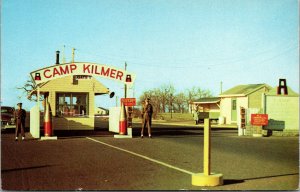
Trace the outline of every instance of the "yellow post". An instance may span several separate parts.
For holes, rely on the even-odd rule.
[[[210,121],[209,119],[205,119],[204,122],[204,141],[203,168],[204,172],[202,173],[197,173],[192,175],[192,185],[199,186],[214,186],[223,185],[223,175],[221,174],[211,173],[210,167],[211,151],[211,147],[210,136],[211,138],[210,131]]]
[[[204,167],[204,175],[209,176],[210,174],[210,123],[209,119],[205,119],[204,122],[204,160],[203,158],[204,165],[203,163]]]

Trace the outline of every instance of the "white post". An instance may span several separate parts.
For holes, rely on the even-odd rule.
[[[39,85],[37,88],[37,104],[33,107],[31,108],[30,113],[30,131],[31,135],[35,138],[40,138],[40,103],[39,99],[40,95]]]
[[[39,113],[40,111],[40,99],[39,101],[40,95],[40,89],[38,85],[37,86],[37,103]]]

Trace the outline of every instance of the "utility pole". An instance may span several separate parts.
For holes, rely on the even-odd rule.
[[[77,49],[73,48],[72,49],[72,63],[74,63],[74,59],[75,61],[74,57],[75,59],[75,50]],[[73,83],[74,85],[78,85],[78,80],[76,79],[76,75],[73,75]]]
[[[221,80],[220,85],[220,94],[222,94],[222,86],[223,82]]]
[[[65,45],[63,45],[63,50],[62,57],[63,57],[62,60],[63,65],[65,62]]]
[[[74,63],[75,51],[77,49],[73,48],[72,49],[72,63]]]
[[[127,84],[125,82],[124,87],[124,98],[127,98]],[[127,68],[127,63],[125,61],[125,72]]]
[[[170,96],[170,100],[171,114],[171,120],[172,118],[172,114],[173,108],[172,104],[173,96],[171,92]]]
[[[133,93],[133,99],[135,96],[135,86],[132,87]]]

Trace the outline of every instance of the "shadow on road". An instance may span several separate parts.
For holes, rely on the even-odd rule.
[[[52,167],[56,165],[42,165],[40,166],[36,166],[26,167],[20,168],[6,169],[1,170],[1,173],[5,173],[9,172],[20,171],[25,170],[36,169],[48,167]]]
[[[285,176],[299,175],[299,173],[290,173],[292,174],[287,174],[277,175],[269,176],[257,177],[253,178],[239,179],[224,179],[224,183],[222,184],[227,185],[242,183],[249,180],[249,181],[251,180],[266,179]]]
[[[156,126],[151,128],[151,132],[153,136],[158,137],[162,137],[171,136],[171,137],[178,136],[199,136],[203,135],[203,131],[195,129],[196,128],[180,127],[173,128],[167,127],[156,127]],[[133,136],[140,136],[141,132],[141,129],[139,128],[134,128],[133,131]],[[144,131],[144,135],[147,135],[148,133],[147,128],[145,128]]]
[[[112,136],[116,133],[109,132],[108,129],[96,129],[94,130],[58,130],[54,131],[54,135],[58,137],[59,139],[70,138],[78,138],[91,136],[96,137],[94,136],[104,137],[108,136]]]
[[[152,135],[156,137],[184,137],[186,136],[193,137],[203,136],[203,127],[190,127],[178,125],[163,125],[153,124],[152,129]],[[95,130],[55,130],[53,135],[58,137],[59,139],[74,138],[79,138],[91,136],[92,137],[111,137],[117,133],[110,132],[108,128],[95,128]],[[237,134],[237,130],[229,128],[211,128],[212,136],[227,136]],[[132,130],[133,137],[139,137],[141,130],[141,124],[135,124]],[[2,131],[2,134],[10,133],[14,133],[15,131],[13,128],[8,130]],[[40,131],[40,136],[44,136],[44,131],[42,127]],[[144,135],[147,135],[147,127],[144,130]],[[26,132],[28,133],[29,131],[27,128]]]
[[[245,182],[245,180],[230,179],[224,179],[223,184],[224,185],[229,185],[241,183]]]
[[[263,179],[270,178],[279,177],[286,176],[299,175],[299,173],[292,173],[288,174],[277,175],[269,176],[260,177],[252,178],[248,178],[244,179],[245,181],[248,180],[252,180]]]

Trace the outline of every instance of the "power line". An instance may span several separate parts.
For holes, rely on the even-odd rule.
[[[241,63],[243,61],[252,60],[264,54],[266,54],[273,51],[274,48],[269,49],[250,55],[238,57],[234,57],[229,59],[224,59],[214,63],[216,64],[208,64],[214,62],[214,59],[209,60],[211,59],[206,58],[207,62],[203,63],[203,60],[197,61],[188,61],[189,65],[187,66],[186,67],[186,63],[180,65],[177,58],[175,61],[169,61],[177,64],[173,65],[175,64],[169,65],[163,64],[156,62],[152,62],[148,60],[138,59],[134,59],[128,58],[115,54],[106,55],[104,54],[91,54],[81,50],[82,49],[76,49],[77,51],[86,55],[95,56],[99,57],[106,58],[109,60],[114,61],[118,60],[123,63],[125,59],[132,65],[149,68],[158,68],[179,69],[185,69],[189,68],[192,69],[202,67],[209,67],[224,66],[228,65],[232,66],[232,65]],[[298,48],[298,44],[295,46],[291,45],[286,46],[286,48],[283,52],[285,53],[290,51],[296,48]],[[282,55],[282,52],[265,60],[267,61]],[[117,65],[122,65],[118,61]],[[191,58],[192,60],[196,58]],[[111,56],[111,55],[115,55],[116,56]],[[119,58],[124,57],[121,59]]]

